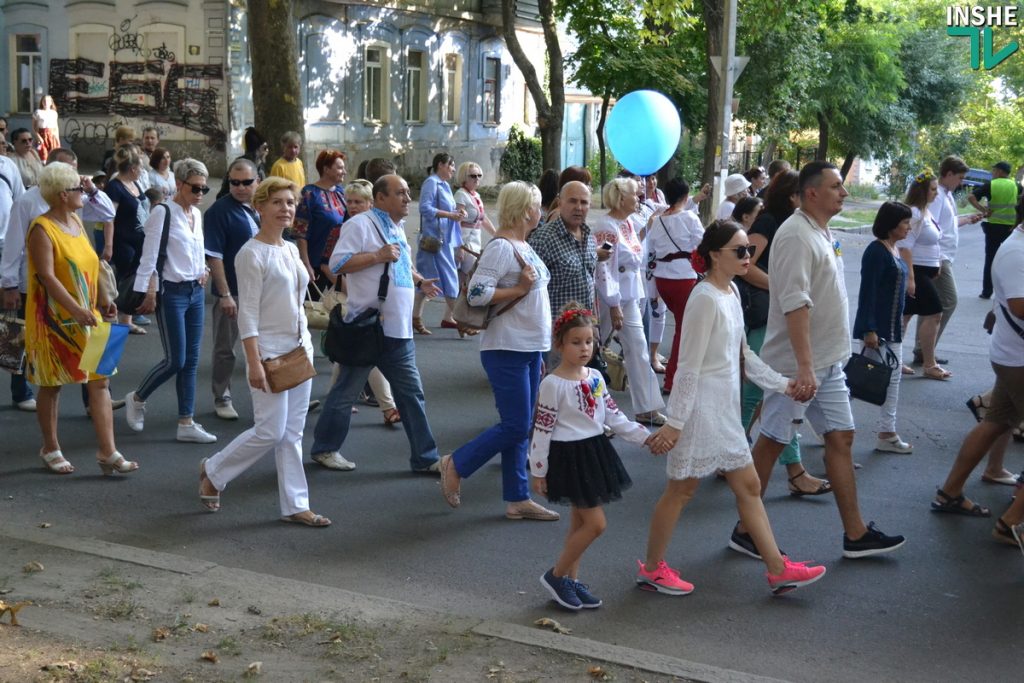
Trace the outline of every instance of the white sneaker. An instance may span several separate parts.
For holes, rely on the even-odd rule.
[[[137,402],[135,399],[135,391],[128,393],[125,397],[125,415],[127,424],[132,431],[139,432],[143,432],[146,407],[146,402]]]
[[[909,454],[913,452],[913,445],[903,441],[897,434],[887,439],[878,438],[876,444],[874,451],[904,454]]]
[[[347,460],[337,451],[321,453],[312,455],[313,461],[329,469],[343,471],[350,471],[356,468],[355,463]]]
[[[33,398],[22,401],[15,403],[18,410],[29,412],[36,412],[37,408],[37,404],[36,399]]]
[[[226,401],[215,402],[215,412],[218,418],[225,420],[236,420],[240,417],[233,407],[231,400],[224,400]]]
[[[193,422],[186,425],[178,424],[177,429],[176,440],[180,442],[205,443],[213,443],[217,441],[217,437],[204,429],[200,423]]]

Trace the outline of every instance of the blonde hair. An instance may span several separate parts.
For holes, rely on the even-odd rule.
[[[497,202],[499,225],[506,228],[511,227],[523,221],[531,208],[540,206],[541,200],[540,190],[533,184],[521,181],[514,181],[506,184],[501,188]]]
[[[639,187],[636,181],[630,178],[615,178],[606,184],[602,191],[602,199],[606,208],[613,211],[619,208],[624,197],[630,194],[635,195]]]
[[[271,195],[283,190],[290,190],[297,201],[298,197],[298,188],[296,184],[288,179],[277,176],[269,176],[260,182],[256,190],[252,199],[253,206],[262,204],[268,201]]]
[[[134,129],[129,126],[118,126],[114,132],[115,143],[119,144],[128,141],[133,141],[136,135]]]
[[[373,200],[373,186],[369,181],[362,179],[357,179],[348,183],[344,188],[346,196],[355,196],[364,199],[372,204]]]
[[[475,169],[482,174],[482,169],[476,162],[468,161],[463,163],[457,168],[456,178],[456,182],[459,187],[464,186],[468,179],[469,174]]]
[[[60,203],[60,194],[73,187],[77,187],[81,185],[80,177],[76,169],[69,164],[62,162],[52,162],[46,166],[40,175],[38,181],[40,194],[51,208]]]

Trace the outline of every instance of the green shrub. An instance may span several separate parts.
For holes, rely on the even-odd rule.
[[[599,191],[601,187],[600,160],[600,154],[596,152],[587,162],[586,167],[590,171],[592,178],[592,187]],[[606,145],[605,154],[605,183],[614,178],[618,172],[620,167],[613,155],[610,149]]]
[[[845,186],[847,190],[852,197],[860,199],[879,199],[879,193],[875,187],[875,186],[869,183],[857,183]]]
[[[536,183],[542,172],[542,148],[540,139],[525,136],[519,126],[514,124],[511,128],[506,146],[500,161],[500,171],[504,180],[509,181],[519,180]]]

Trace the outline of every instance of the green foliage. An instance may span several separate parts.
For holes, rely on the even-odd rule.
[[[511,128],[506,146],[500,161],[500,171],[502,176],[506,181],[521,180],[535,183],[542,173],[542,154],[541,141],[537,138],[527,137],[515,123]]]
[[[859,199],[877,199],[879,194],[874,185],[869,183],[857,183],[855,184],[847,184],[845,187],[852,197]]]
[[[675,163],[675,177],[686,180],[694,188],[692,192],[696,193],[697,180],[701,177],[703,160],[703,144],[696,146],[685,136],[681,141],[673,159]]]
[[[586,165],[592,176],[592,188],[596,190],[600,190],[601,175],[600,170],[600,154],[595,154],[588,160]],[[620,167],[610,150],[606,148],[605,155],[605,175],[606,181],[615,177],[618,172]]]

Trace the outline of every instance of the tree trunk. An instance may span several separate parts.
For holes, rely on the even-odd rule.
[[[856,154],[853,152],[849,152],[846,156],[840,171],[843,182],[845,182],[848,174],[851,169],[854,162],[856,158]]]
[[[761,163],[766,166],[775,160],[778,147],[778,141],[775,139],[770,139],[767,143],[762,152],[762,156]]]
[[[304,124],[297,69],[298,58],[292,0],[265,0],[248,3],[249,12],[248,19],[254,117],[254,125],[271,145],[267,161],[268,167],[280,154],[279,138],[287,131],[294,131],[304,136]]]
[[[824,112],[818,111],[817,116],[819,127],[819,139],[816,153],[815,160],[827,160],[829,141],[829,121]]]
[[[717,173],[716,154],[721,144],[722,133],[721,126],[723,113],[721,109],[721,94],[720,89],[724,84],[711,63],[712,56],[722,54],[722,33],[724,22],[724,8],[721,0],[702,0],[702,12],[706,33],[708,85],[708,107],[705,128],[705,138],[702,183],[712,183]],[[699,208],[702,222],[706,224],[711,220],[711,201],[706,201]],[[722,149],[721,154],[728,154],[728,150]]]
[[[550,100],[545,92],[536,70],[530,61],[516,34],[516,0],[502,0],[502,34],[513,60],[523,76],[537,111],[537,121],[542,143],[543,169],[561,169],[561,147],[565,100],[564,87],[563,57],[558,39],[554,14],[554,0],[539,0],[540,21],[543,30],[548,61],[548,91]]]
[[[610,95],[606,92],[602,99],[598,125],[596,131],[596,135],[598,140],[599,154],[599,179],[598,194],[603,196],[602,190],[607,181],[605,170],[606,159],[607,153],[605,140],[603,136],[610,100]],[[600,201],[603,209],[603,197]]]

